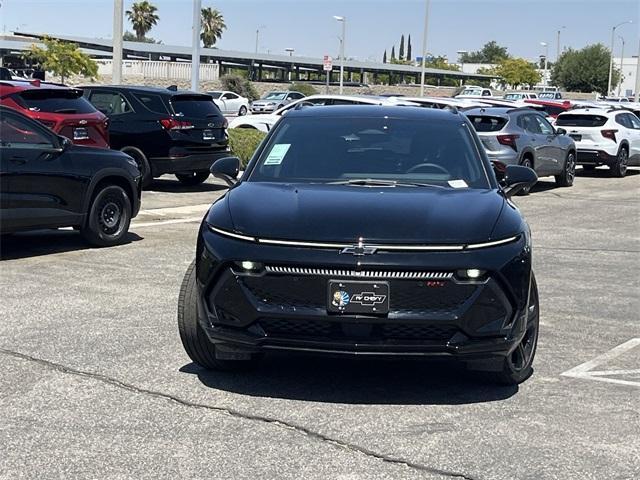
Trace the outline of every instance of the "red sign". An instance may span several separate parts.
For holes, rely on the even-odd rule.
[[[332,57],[328,56],[330,55],[325,55],[323,59],[323,70],[326,71],[332,71]]]

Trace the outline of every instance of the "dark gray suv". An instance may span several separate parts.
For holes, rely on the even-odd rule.
[[[498,175],[504,172],[507,165],[523,165],[533,168],[539,177],[554,175],[558,186],[571,186],[575,177],[576,149],[573,139],[569,137],[564,129],[555,129],[542,114],[528,107],[518,108],[497,108],[475,108],[465,112],[478,134],[489,158],[492,162]],[[529,193],[526,189],[523,193]]]

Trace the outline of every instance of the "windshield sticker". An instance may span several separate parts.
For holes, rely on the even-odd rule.
[[[291,145],[292,144],[275,144],[272,148],[267,158],[264,163],[264,165],[280,165]]]
[[[452,180],[448,181],[448,183],[451,187],[456,188],[466,188],[469,186],[468,185],[464,180],[460,179],[455,179],[457,180]]]

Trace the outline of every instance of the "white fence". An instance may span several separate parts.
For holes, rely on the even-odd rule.
[[[191,77],[191,63],[186,62],[153,61],[133,60],[123,60],[122,71],[123,78],[132,77],[141,77],[147,79],[156,79],[189,80]],[[219,66],[216,64],[200,64],[200,81],[213,81],[219,79]],[[98,75],[112,75],[112,60],[98,60]]]

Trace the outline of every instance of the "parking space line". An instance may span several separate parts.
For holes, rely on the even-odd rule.
[[[639,346],[640,346],[640,337],[638,338],[633,338],[593,359],[562,373],[561,376],[571,377],[625,385],[640,387],[640,381],[623,380],[615,378],[610,378],[607,376],[626,375],[633,375],[640,374],[640,369],[622,370],[593,370],[597,367],[606,363]]]
[[[189,223],[200,222],[202,221],[202,217],[189,217],[187,218],[175,219],[154,221],[146,222],[135,223],[131,223],[131,228],[135,229],[136,228],[148,227],[153,226],[159,226],[171,224]]]

